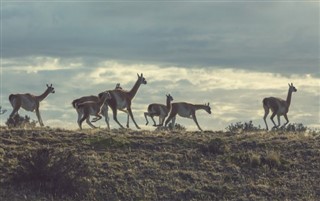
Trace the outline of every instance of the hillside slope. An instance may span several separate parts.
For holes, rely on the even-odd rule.
[[[309,134],[299,133],[263,132],[235,134],[222,132],[147,131],[125,130],[95,130],[73,131],[58,129],[40,129],[30,130],[1,128],[0,139],[0,200],[287,200],[320,200],[320,133]]]

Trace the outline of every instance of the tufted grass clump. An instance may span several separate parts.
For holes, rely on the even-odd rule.
[[[18,165],[13,174],[11,180],[12,184],[20,186],[24,186],[33,190],[39,191],[46,194],[50,194],[54,197],[68,196],[78,198],[86,197],[92,189],[93,173],[93,166],[89,160],[75,154],[75,152],[68,150],[57,151],[52,149],[44,148],[40,148],[28,153],[24,154],[18,158]]]
[[[255,153],[251,153],[249,156],[249,162],[251,167],[256,168],[260,166],[261,166],[261,156],[259,154]]]
[[[228,152],[230,148],[228,147],[226,141],[220,138],[215,138],[211,140],[206,144],[201,146],[200,147],[200,151],[205,154],[218,154],[216,155],[224,154]]]
[[[281,160],[280,153],[275,151],[268,151],[263,161],[266,164],[271,168],[276,168],[280,167],[281,163]]]

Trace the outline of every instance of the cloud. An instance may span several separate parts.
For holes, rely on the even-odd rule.
[[[26,58],[12,59],[3,59],[2,62],[2,70],[5,74],[8,71],[20,72],[33,73],[37,73],[40,71],[51,71],[62,70],[73,69],[78,67],[83,64],[76,62],[71,62],[67,64],[69,65],[64,65],[60,60],[59,58],[45,57],[24,57]]]
[[[189,68],[196,66],[214,68],[218,66],[222,68],[233,68],[290,75],[307,73],[319,76],[318,62],[319,46],[319,5],[314,3],[290,2],[241,2],[237,3],[207,2],[124,2],[25,2],[2,2],[2,43],[3,50],[2,54],[4,58],[15,58],[40,56],[44,57],[74,59],[82,58],[88,64],[97,64],[108,59],[136,64],[140,63]]]

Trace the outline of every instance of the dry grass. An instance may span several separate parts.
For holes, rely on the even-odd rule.
[[[109,131],[97,129],[93,130],[71,131],[60,129],[37,129],[30,130],[1,128],[0,139],[0,200],[320,200],[319,184],[320,180],[320,133],[314,133],[310,135],[304,133],[270,132],[261,131],[237,134],[210,131],[202,132],[169,131],[165,130],[155,131],[141,131],[121,129],[116,129]],[[75,193],[60,191],[54,185],[60,186],[59,182],[66,183],[66,181],[73,185]],[[45,173],[46,177],[39,177],[35,180],[27,176],[31,173],[41,172]],[[54,183],[50,179],[57,177],[57,171],[61,178]],[[69,154],[74,164],[67,160]],[[48,150],[48,154],[42,154],[42,150]],[[32,169],[33,165],[38,168]]]

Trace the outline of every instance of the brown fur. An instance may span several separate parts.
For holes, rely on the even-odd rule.
[[[90,96],[84,96],[80,98],[76,99],[72,101],[72,106],[77,110],[76,105],[80,104],[84,102],[90,101],[94,102],[98,102],[100,97],[92,95]],[[105,121],[107,125],[107,128],[110,129],[108,113],[108,105],[106,104],[104,104],[102,108],[101,115],[103,115],[105,117]],[[115,89],[122,89],[122,86],[121,88],[120,83],[117,83]],[[92,125],[91,127],[94,127],[92,124],[87,122],[87,123]]]
[[[40,102],[46,98],[50,93],[55,93],[55,91],[51,83],[50,87],[47,83],[47,88],[44,93],[38,96],[27,93],[25,94],[13,94],[9,95],[9,100],[13,108],[13,110],[9,117],[13,119],[15,115],[16,115],[21,107],[27,111],[31,111],[31,112],[35,111],[39,122],[40,126],[44,126],[40,113],[39,109],[40,105]]]
[[[270,108],[272,112],[272,114],[270,118],[275,127],[272,128],[278,128],[280,125],[280,116],[284,116],[285,120],[286,118],[286,123],[281,127],[285,127],[289,122],[289,120],[287,116],[291,102],[292,93],[297,91],[297,89],[293,86],[292,82],[291,85],[289,84],[287,99],[285,100],[278,98],[272,97],[264,98],[263,101],[263,106],[265,113],[263,118],[266,126],[266,130],[268,130],[268,126],[266,120],[267,115],[268,116]],[[278,124],[279,125],[276,125],[273,119],[277,114]]]
[[[192,118],[196,124],[199,130],[203,131],[202,130],[198,123],[195,112],[196,112],[196,110],[202,109],[206,111],[207,113],[211,114],[211,109],[208,102],[207,106],[206,104],[202,105],[197,105],[184,102],[181,102],[177,103],[172,103],[171,105],[171,109],[168,117],[165,123],[165,127],[172,119],[172,125],[174,128],[176,116],[177,114],[182,117],[188,118]]]
[[[110,90],[109,93],[110,93],[112,98],[109,100],[107,100],[108,106],[112,109],[113,113],[113,118],[116,122],[122,128],[124,128],[117,119],[117,111],[118,109],[124,111],[125,108],[126,110],[137,128],[140,129],[140,128],[136,123],[134,118],[133,115],[131,107],[132,101],[136,94],[141,84],[147,84],[146,80],[145,79],[141,73],[140,77],[137,73],[138,77],[138,78],[135,84],[131,90],[129,91],[118,89]],[[129,127],[129,123],[127,120],[127,127]]]
[[[75,106],[77,110],[78,116],[78,122],[77,120],[80,129],[82,129],[82,122],[85,120],[90,127],[95,128],[97,128],[95,126],[90,123],[90,115],[92,115],[97,116],[91,121],[94,122],[95,122],[101,119],[102,117],[101,115],[103,111],[104,104],[106,100],[111,98],[110,94],[107,92],[102,92],[104,93],[100,93],[98,97],[98,101],[88,101],[77,104]]]
[[[148,106],[148,112],[145,112],[144,114],[146,121],[146,125],[148,125],[148,121],[147,116],[150,116],[154,123],[153,127],[154,126],[162,126],[164,122],[164,119],[167,117],[171,107],[171,101],[173,101],[173,99],[171,95],[169,94],[167,95],[166,96],[166,105],[162,104],[153,103]],[[153,117],[155,116],[159,116],[159,125],[156,125],[156,123]]]

